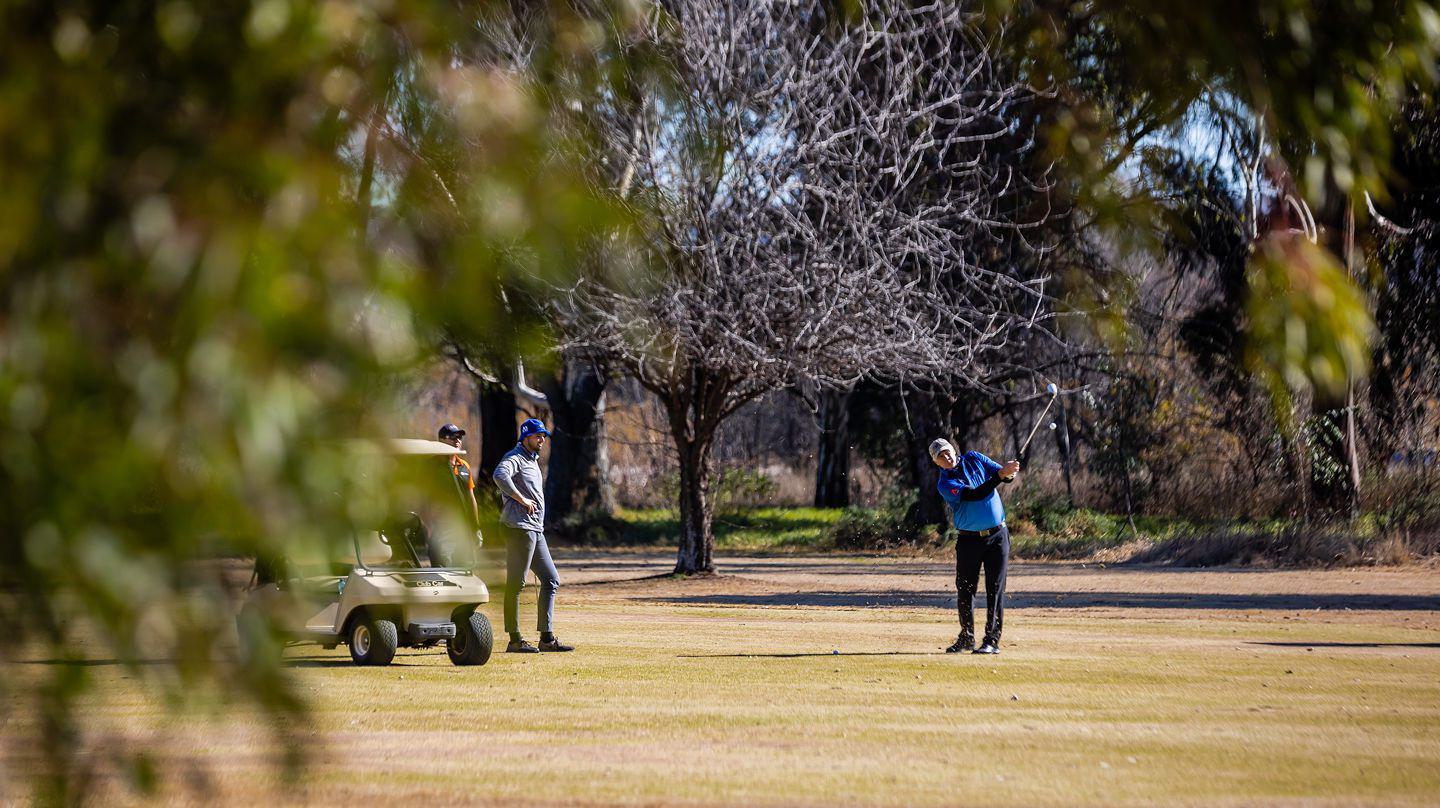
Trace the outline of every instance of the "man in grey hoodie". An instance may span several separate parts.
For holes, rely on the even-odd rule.
[[[497,464],[493,478],[505,498],[501,516],[507,547],[507,580],[504,607],[505,629],[510,637],[506,652],[527,653],[572,651],[573,647],[561,644],[552,631],[554,598],[559,584],[558,574],[550,554],[544,533],[545,506],[543,481],[539,463],[539,452],[550,433],[539,419],[528,419],[520,426],[519,441]],[[525,641],[518,628],[518,602],[527,569],[533,570],[539,580],[538,612],[539,648]]]

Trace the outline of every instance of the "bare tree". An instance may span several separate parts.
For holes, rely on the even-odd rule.
[[[765,392],[787,386],[842,390],[863,378],[947,378],[977,385],[1015,327],[1047,316],[1042,278],[1021,278],[1009,267],[984,265],[980,240],[991,229],[1017,233],[1034,224],[1005,203],[1012,188],[1041,187],[986,151],[1013,131],[1009,114],[1032,91],[1006,79],[974,15],[947,4],[917,8],[899,0],[872,0],[854,20],[835,19],[825,3],[669,1],[651,17],[643,40],[659,49],[667,69],[658,82],[634,76],[632,98],[600,98],[587,111],[617,169],[629,184],[639,223],[637,237],[609,245],[658,270],[646,278],[594,273],[558,299],[554,313],[568,344],[632,375],[662,400],[680,463],[680,544],[677,573],[713,570],[709,463],[717,428],[734,410]]]

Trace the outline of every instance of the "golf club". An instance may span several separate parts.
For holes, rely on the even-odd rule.
[[[1049,383],[1045,389],[1050,395],[1050,397],[1031,431],[1021,446],[1020,453],[1023,456],[1029,444],[1043,422],[1048,411],[1058,395],[1058,387],[1053,383]],[[1050,428],[1056,428],[1053,423]]]

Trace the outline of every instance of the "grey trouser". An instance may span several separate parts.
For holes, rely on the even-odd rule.
[[[504,527],[502,531],[506,538],[507,560],[507,579],[504,606],[505,631],[510,634],[518,634],[518,603],[521,590],[524,585],[526,570],[533,570],[540,582],[538,602],[537,629],[543,633],[552,631],[554,599],[559,585],[558,573],[551,557],[543,532]]]

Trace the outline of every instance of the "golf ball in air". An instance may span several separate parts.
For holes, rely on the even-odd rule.
[[[1049,383],[1046,388],[1047,392],[1053,395],[1057,393],[1058,389],[1055,383]]]
[[[1057,429],[1057,425],[1056,422],[1051,422],[1048,424],[1048,428],[1053,431]]]

